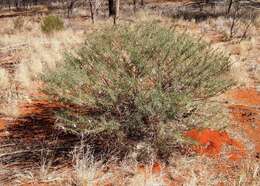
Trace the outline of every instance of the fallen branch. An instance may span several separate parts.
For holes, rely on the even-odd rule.
[[[33,16],[37,14],[44,14],[44,13],[46,14],[50,11],[46,10],[34,10],[30,11],[16,12],[15,13],[5,14],[0,15],[0,18],[8,18],[12,17],[25,16]]]

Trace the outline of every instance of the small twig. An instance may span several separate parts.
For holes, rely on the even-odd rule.
[[[0,157],[1,158],[8,156],[20,154],[26,153],[30,153],[40,151],[43,149],[39,149],[37,150],[22,150],[9,153],[1,154]]]
[[[1,144],[0,149],[7,147],[14,146],[17,144],[7,144],[6,145],[2,145]]]

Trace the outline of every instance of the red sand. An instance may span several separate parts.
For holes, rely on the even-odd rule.
[[[255,150],[256,152],[260,152],[260,92],[255,89],[251,89],[247,88],[248,89],[240,89],[234,90],[228,95],[231,95],[234,100],[240,104],[238,104],[232,105],[228,107],[230,109],[232,117],[236,122],[245,132],[249,138],[255,145]]]
[[[196,130],[198,129],[193,129],[187,132],[184,134],[199,143],[198,144],[194,149],[197,153],[202,154],[204,154],[208,156],[216,156],[220,155],[223,145],[227,145],[231,146],[236,150],[229,153],[228,158],[234,160],[239,159],[243,156],[244,152],[244,148],[243,145],[236,141],[230,138],[226,132],[215,131],[210,129]]]
[[[227,93],[227,97],[240,104],[229,105],[231,106],[227,107],[230,109],[232,117],[236,122],[245,132],[251,141],[255,144],[255,148],[256,152],[260,152],[260,92],[253,88],[246,88],[244,89],[239,89],[233,90]],[[234,160],[241,159],[245,153],[243,145],[237,141],[229,137],[226,132],[222,132],[216,131],[209,129],[200,130],[194,129],[189,131],[184,134],[199,143],[194,149],[197,153],[202,154],[209,156],[218,156],[221,152],[223,146],[228,145],[232,147],[236,151],[233,151],[228,154],[228,158]]]
[[[254,88],[247,88],[243,89],[239,89],[233,90],[228,93],[228,97],[229,96],[233,99],[242,103],[252,105],[256,105],[260,106],[260,92],[258,91]]]
[[[1,118],[0,120],[0,130],[4,129],[5,127],[5,123]]]
[[[259,109],[258,111],[249,107],[242,105],[231,105],[233,106],[229,106],[233,119],[239,124],[239,126],[243,128],[249,138],[254,142],[255,146],[255,150],[256,152],[260,152],[260,113]]]

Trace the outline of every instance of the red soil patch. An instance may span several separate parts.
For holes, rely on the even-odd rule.
[[[3,130],[5,127],[5,123],[1,118],[0,120],[0,130]]]
[[[256,105],[260,106],[260,92],[258,91],[254,88],[248,88],[244,89],[239,89],[233,90],[227,94],[229,95],[227,96],[231,96],[231,98],[237,101],[242,102],[249,105]]]
[[[228,158],[234,160],[240,159],[244,154],[244,148],[242,144],[229,137],[227,133],[225,132],[216,131],[209,129],[200,130],[200,131],[196,129],[192,129],[192,130],[186,132],[185,136],[189,137],[199,143],[194,148],[195,151],[200,154],[204,154],[208,156],[216,156],[220,155],[223,146],[226,145],[232,146],[234,150],[228,154]]]
[[[241,124],[239,126],[243,128],[247,135],[254,143],[256,152],[260,152],[260,110],[253,109],[249,107],[242,105],[231,105],[233,106],[229,106],[229,108],[231,111],[232,116],[235,121],[239,124]]]
[[[233,118],[245,132],[255,145],[255,150],[256,152],[260,152],[260,92],[259,92],[255,89],[251,89],[247,88],[249,89],[241,89],[233,90],[230,94],[235,101],[240,103],[238,104],[229,106],[230,111]]]

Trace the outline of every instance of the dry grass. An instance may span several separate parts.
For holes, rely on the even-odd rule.
[[[57,170],[49,163],[45,161],[38,167],[36,167],[28,171],[22,171],[16,170],[13,183],[24,185],[25,183],[35,185],[42,183],[53,185],[67,185],[92,186],[99,185],[132,186],[140,185],[141,186],[164,186],[173,185],[196,186],[198,185],[207,186],[223,184],[226,185],[236,185],[245,186],[247,185],[258,186],[260,182],[259,176],[260,174],[260,166],[259,161],[251,160],[247,159],[236,162],[231,162],[221,158],[214,159],[202,156],[190,157],[184,157],[176,156],[170,161],[169,165],[165,166],[162,164],[157,168],[158,164],[152,161],[145,165],[141,165],[134,161],[124,161],[120,163],[117,163],[113,160],[105,164],[100,161],[95,161],[90,152],[75,154],[75,159],[73,167]],[[2,172],[4,173],[9,172],[3,167]]]
[[[5,70],[6,69],[0,68],[0,114],[7,115],[14,117],[18,116],[19,114],[19,112],[17,106],[17,99],[13,99],[18,97],[16,95],[15,92],[14,87],[12,84],[11,78],[10,74]]]
[[[113,174],[108,172],[104,173],[103,171],[105,166],[102,161],[95,161],[93,156],[89,150],[85,151],[81,149],[80,152],[75,152],[74,155],[74,159],[75,163],[74,168],[74,176],[73,180],[76,185],[87,186],[94,186],[99,184],[104,183],[112,178]]]
[[[9,85],[9,75],[7,71],[5,69],[1,68],[0,69],[0,84],[1,90],[7,89]]]
[[[60,185],[60,186],[65,184],[66,185],[70,185],[70,181],[66,179],[68,178],[66,172],[62,172],[53,170],[49,170],[49,168],[44,166],[46,166],[47,165],[42,165],[42,166],[37,169],[37,168],[34,170],[25,171],[16,173],[15,175],[16,179],[15,178],[15,183],[19,185],[27,184],[34,185],[43,184]]]
[[[0,107],[0,112],[5,115],[12,116],[19,116],[19,108],[18,103],[22,100],[28,100],[29,96],[28,94],[34,87],[34,81],[37,80],[39,75],[49,70],[55,70],[55,68],[61,60],[63,56],[63,52],[72,48],[81,43],[84,35],[81,31],[75,31],[70,28],[58,33],[56,33],[51,36],[47,36],[40,31],[40,17],[30,18],[23,17],[18,19],[23,20],[23,24],[17,29],[14,23],[16,23],[18,18],[0,20],[0,24],[3,25],[0,29],[1,36],[0,41],[0,51],[4,56],[9,55],[13,56],[10,62],[19,62],[17,65],[13,67],[14,72],[10,74],[3,68],[0,69],[0,94],[1,98]],[[0,59],[1,61],[1,54]]]

